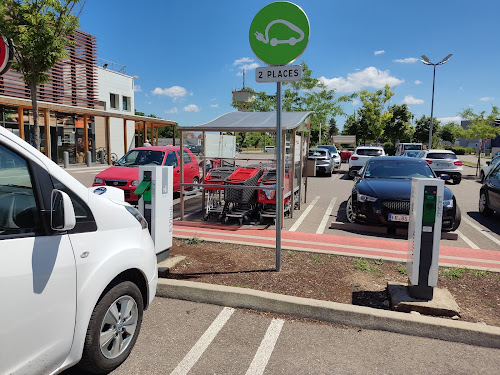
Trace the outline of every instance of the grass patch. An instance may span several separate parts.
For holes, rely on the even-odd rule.
[[[468,272],[473,275],[477,277],[483,277],[487,276],[487,272],[483,270],[481,270],[469,269]]]
[[[375,260],[374,263],[377,265],[382,265],[384,264],[384,260],[382,259],[377,259],[379,260]]]
[[[252,287],[253,286],[243,284],[235,283],[234,286],[236,287],[243,288],[247,288],[251,289]]]
[[[297,251],[292,250],[288,250],[287,253],[291,258],[298,258],[299,256],[299,252]]]
[[[443,270],[443,275],[447,278],[451,280],[456,278],[459,279],[463,278],[465,270],[467,269],[463,268],[454,267],[452,268],[447,268]]]
[[[322,265],[323,263],[320,258],[319,256],[315,255],[311,255],[311,258],[313,262],[313,264],[318,265]]]
[[[403,275],[407,275],[407,273],[406,266],[400,263],[398,263],[396,267],[397,271],[401,274]]]
[[[372,273],[378,272],[379,268],[371,264],[368,260],[361,258],[357,258],[355,259],[354,260],[354,268],[358,270],[366,271]]]
[[[187,239],[186,238],[185,242],[188,246],[189,245],[199,244],[205,241],[197,237],[192,237]]]

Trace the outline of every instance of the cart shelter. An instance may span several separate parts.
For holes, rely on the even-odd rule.
[[[295,112],[281,112],[282,140],[281,148],[276,145],[276,152],[281,151],[282,170],[281,182],[284,178],[286,155],[291,162],[292,176],[296,175],[296,163],[299,169],[298,177],[299,195],[298,201],[299,207],[302,200],[306,203],[307,187],[307,173],[302,173],[307,166],[306,162],[309,148],[310,130],[309,116],[314,112],[306,111],[299,111]],[[229,112],[207,123],[191,126],[181,126],[177,128],[180,132],[180,147],[184,147],[183,138],[184,132],[201,132],[203,136],[203,165],[205,165],[205,140],[207,131],[222,134],[232,134],[249,132],[270,133],[276,133],[276,112]],[[184,221],[184,202],[183,195],[185,186],[193,186],[193,183],[181,183],[180,206],[180,218]],[[291,207],[290,214],[293,218],[294,196],[294,190],[295,178],[291,178],[291,185]],[[180,167],[181,181],[184,181],[184,166],[183,153],[180,152]],[[296,148],[297,135],[300,135],[300,145]],[[205,209],[205,194],[203,190],[202,205]],[[205,180],[205,170],[203,166],[201,178]],[[303,197],[301,187],[304,182],[305,189]],[[204,188],[209,185],[200,184],[196,187]],[[230,160],[235,164],[239,159],[234,158]],[[296,152],[300,153],[301,157],[297,158]],[[285,147],[288,143],[291,147]],[[259,160],[257,159],[245,159],[248,160]]]

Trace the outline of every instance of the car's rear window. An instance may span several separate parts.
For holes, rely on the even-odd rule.
[[[426,158],[433,159],[457,159],[457,158],[456,154],[452,153],[428,153],[426,157]]]
[[[357,149],[356,153],[359,155],[368,156],[379,156],[383,155],[382,152],[382,150],[378,149],[371,149],[367,148],[365,149]]]
[[[337,153],[337,150],[335,146],[333,145],[321,145],[317,146],[318,148],[327,149],[331,152],[329,153]]]
[[[327,150],[309,150],[309,156],[327,156]]]

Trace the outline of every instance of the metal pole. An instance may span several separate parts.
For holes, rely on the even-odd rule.
[[[276,134],[277,138],[276,143],[276,175],[277,179],[276,192],[276,218],[275,222],[276,226],[276,271],[281,271],[281,237],[282,221],[283,201],[282,184],[283,186],[282,177],[282,154],[281,156],[282,138],[281,113],[282,102],[281,93],[281,82],[277,82],[277,92],[276,99],[277,97],[276,118]]]
[[[431,116],[429,134],[429,149],[432,149],[432,142],[433,122],[433,113],[434,97],[435,77],[435,70],[436,66],[434,63],[433,68],[433,83],[432,92],[431,111]]]

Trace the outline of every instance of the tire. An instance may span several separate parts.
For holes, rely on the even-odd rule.
[[[191,186],[188,191],[193,192],[197,192],[199,189],[197,187]],[[193,184],[198,184],[199,182],[199,181],[198,177],[194,177],[192,181]]]
[[[456,185],[460,184],[461,180],[461,175],[455,175],[457,176],[453,176],[452,179],[453,183]]]
[[[479,212],[484,216],[488,216],[492,215],[493,211],[488,207],[488,203],[486,195],[483,189],[480,191],[479,206]]]
[[[484,171],[481,171],[480,174],[480,182],[483,183],[485,179],[485,176]]]
[[[453,231],[457,230],[460,225],[461,221],[461,211],[458,205],[456,207],[456,211],[453,225],[452,226],[451,231]]]
[[[90,320],[86,335],[82,358],[78,365],[79,368],[92,373],[99,374],[109,373],[122,364],[128,357],[139,335],[143,313],[143,299],[140,291],[136,285],[128,280],[114,286],[102,297],[95,307]],[[111,308],[119,314],[118,320],[112,315]],[[108,345],[100,343],[104,339]],[[118,345],[123,345],[120,349]]]
[[[352,205],[352,194],[348,199],[346,205],[346,213],[347,221],[350,223],[355,223],[356,221],[354,211]]]

